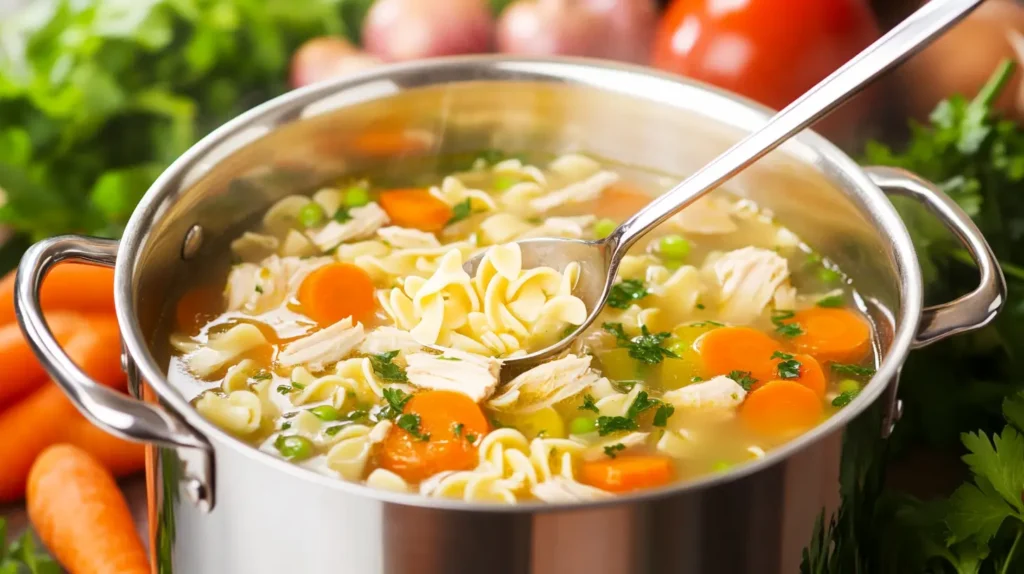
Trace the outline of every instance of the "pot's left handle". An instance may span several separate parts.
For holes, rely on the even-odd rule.
[[[20,262],[15,283],[15,305],[18,321],[30,345],[44,367],[80,412],[93,423],[114,435],[130,440],[176,449],[186,466],[186,492],[200,508],[209,511],[213,505],[212,470],[212,448],[206,439],[179,419],[154,405],[128,397],[92,380],[63,350],[48,327],[40,304],[40,287],[45,276],[51,267],[63,261],[77,261],[97,265],[114,267],[118,248],[118,241],[80,236],[59,236],[41,241],[28,249]]]

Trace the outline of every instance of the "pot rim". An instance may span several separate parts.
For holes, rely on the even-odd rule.
[[[715,486],[751,475],[777,463],[843,427],[871,405],[896,378],[918,330],[923,304],[923,288],[920,268],[910,235],[888,199],[851,158],[819,134],[806,130],[793,138],[786,149],[801,148],[800,159],[824,169],[832,181],[841,181],[858,190],[862,210],[872,215],[876,229],[891,239],[901,291],[891,346],[873,377],[853,401],[824,422],[756,460],[738,466],[733,470],[600,501],[562,503],[524,502],[514,504],[472,503],[457,499],[431,498],[415,493],[397,493],[327,476],[265,453],[227,433],[203,418],[169,381],[152,354],[134,312],[135,294],[132,287],[135,265],[147,238],[148,222],[158,220],[165,195],[178,193],[181,180],[219,145],[268,118],[276,118],[274,129],[301,118],[299,111],[322,99],[363,88],[386,87],[374,99],[405,91],[471,81],[521,81],[558,83],[624,95],[686,110],[679,102],[700,100],[712,102],[716,120],[752,132],[775,113],[768,108],[730,92],[682,77],[638,66],[578,58],[545,59],[484,55],[443,58],[391,65],[304,87],[284,94],[239,115],[200,140],[168,167],[147,191],[130,218],[119,245],[115,269],[115,307],[126,350],[155,394],[197,433],[213,440],[216,449],[227,448],[284,473],[349,494],[383,501],[421,507],[469,511],[534,512],[589,509],[609,505],[640,502]],[[368,100],[365,96],[331,109],[335,110]]]

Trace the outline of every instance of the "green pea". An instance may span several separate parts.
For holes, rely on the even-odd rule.
[[[275,440],[274,445],[281,455],[290,460],[302,460],[310,457],[313,453],[313,443],[308,439],[304,437],[296,435],[279,435]]]
[[[712,469],[715,472],[725,472],[731,469],[733,465],[732,463],[725,461],[718,461],[713,464]]]
[[[311,228],[320,224],[325,219],[325,213],[322,207],[317,202],[310,202],[300,209],[297,216],[298,222],[305,228]]]
[[[494,179],[493,186],[496,191],[504,191],[519,182],[517,177],[506,175],[499,175]]]
[[[345,193],[344,198],[344,202],[347,207],[359,207],[368,204],[370,201],[369,191],[363,186],[351,186]]]
[[[839,282],[842,278],[842,274],[835,270],[826,267],[822,267],[818,272],[818,276],[821,281],[825,283],[834,283]]]
[[[322,405],[309,409],[311,413],[321,420],[327,422],[339,420],[341,418],[341,414],[337,409],[330,405]]]
[[[570,434],[577,435],[581,435],[594,432],[596,425],[596,420],[588,417],[577,417],[572,420],[570,424]]]
[[[658,249],[659,254],[666,258],[676,260],[683,260],[689,255],[691,248],[689,241],[679,235],[668,235],[661,238],[659,242]]]
[[[851,379],[847,379],[842,381],[838,384],[838,391],[840,394],[850,392],[856,392],[860,390],[860,384],[856,381]]]
[[[597,220],[594,224],[594,234],[597,239],[602,239],[607,237],[616,229],[617,225],[613,220],[605,218]]]

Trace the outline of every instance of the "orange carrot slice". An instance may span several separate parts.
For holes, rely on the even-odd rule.
[[[867,321],[857,313],[847,309],[815,307],[798,312],[785,323],[798,323],[803,333],[791,339],[792,344],[802,352],[814,355],[820,362],[832,361],[857,363],[865,359],[870,352],[871,330]]]
[[[41,290],[41,302],[44,310],[74,310],[84,312],[99,312],[114,313],[113,268],[73,263],[63,263],[54,267],[45,278]],[[0,324],[15,322],[14,297],[14,289],[15,271],[10,271],[0,282]]]
[[[798,382],[787,380],[773,380],[758,388],[749,394],[740,409],[740,416],[744,423],[753,431],[764,434],[778,436],[788,436],[800,433],[816,425],[821,419],[823,412],[823,402],[816,392]]]
[[[582,463],[580,471],[581,482],[611,492],[625,492],[665,485],[672,481],[673,473],[672,461],[668,457],[652,455],[636,456],[623,455],[616,458]]]
[[[627,183],[619,181],[604,190],[599,198],[595,201],[593,211],[596,216],[621,221],[637,212],[653,200],[653,196]]]
[[[0,327],[0,363],[4,371],[3,379],[0,383],[0,412],[44,384],[47,379],[47,375],[29,345],[17,323],[10,323]],[[48,325],[59,343],[64,346],[78,329],[86,328],[86,319],[77,313],[56,311],[45,314]]]
[[[755,379],[762,380],[777,378],[775,374],[776,363],[771,357],[779,348],[780,344],[764,333],[748,327],[724,327],[709,331],[700,337],[696,343],[698,352],[704,364],[707,376],[728,375],[731,371],[749,372]]]
[[[467,470],[475,467],[478,461],[476,442],[489,431],[489,424],[486,417],[478,405],[464,394],[448,391],[424,391],[414,395],[405,406],[404,414],[419,416],[419,430],[416,436],[399,427],[392,428],[384,442],[379,457],[379,465],[398,474],[410,482],[418,482],[441,471]]]
[[[375,306],[375,289],[371,277],[358,266],[347,263],[332,263],[316,269],[305,278],[300,286],[297,297],[304,314],[323,326],[328,326],[348,317],[352,317],[354,321],[365,321],[372,316]]]
[[[802,354],[792,355],[794,361],[799,364],[798,371],[800,376],[790,379],[783,379],[798,383],[814,391],[819,397],[823,398],[826,392],[827,380],[820,363],[810,355]],[[778,370],[780,364],[785,360],[781,358],[774,359],[775,365],[775,374],[766,379],[761,379],[751,387],[752,391],[757,389],[763,386],[772,380],[781,378],[782,374]]]
[[[56,445],[43,452],[32,467],[27,492],[28,514],[37,532],[46,546],[68,571],[79,573],[116,572],[120,574],[149,574],[150,568],[146,553],[136,531],[130,510],[113,477],[87,453],[71,445]]]
[[[419,189],[399,189],[384,192],[380,194],[379,201],[394,225],[413,228],[429,232],[441,231],[453,215],[452,208],[446,203],[430,194],[427,190]]]

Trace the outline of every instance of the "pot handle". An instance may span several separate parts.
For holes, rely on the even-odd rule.
[[[919,348],[952,335],[982,327],[993,320],[1006,301],[1006,283],[997,259],[981,232],[967,214],[950,198],[934,184],[908,171],[896,168],[875,166],[864,169],[873,182],[887,194],[906,196],[924,204],[964,245],[977,265],[980,275],[979,286],[972,291],[952,301],[923,309],[919,328],[913,346]]]
[[[113,268],[118,250],[118,241],[83,236],[65,235],[42,240],[28,249],[20,262],[15,282],[15,305],[18,321],[31,347],[45,369],[77,408],[88,420],[110,433],[125,439],[177,449],[186,466],[186,490],[195,503],[204,510],[212,510],[212,448],[204,437],[176,417],[153,405],[124,395],[96,382],[69,358],[50,331],[43,314],[40,299],[40,287],[45,276],[52,266],[64,261],[76,261]],[[122,366],[127,366],[127,360],[123,359]]]

